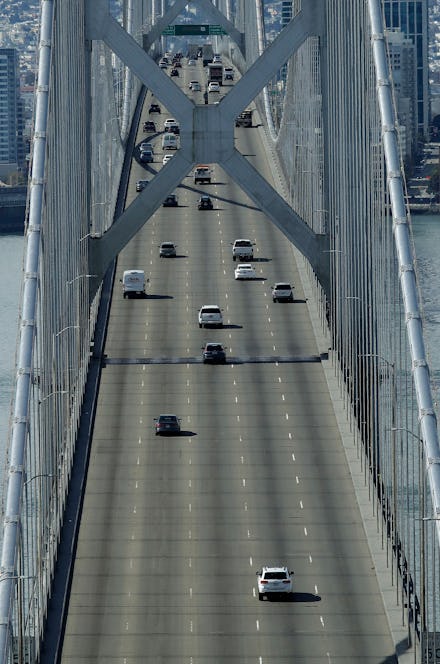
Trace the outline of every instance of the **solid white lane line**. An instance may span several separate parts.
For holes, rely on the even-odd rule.
[[[320,594],[318,592],[318,588],[316,584],[315,585],[315,593],[316,595]]]
[[[320,617],[320,621],[323,627],[325,627],[325,625],[324,620],[322,614]]]
[[[282,396],[282,401],[285,401],[285,395],[284,394],[280,395]]]
[[[304,533],[306,537],[308,534],[307,529],[308,528],[304,527]]]
[[[290,455],[292,456],[292,460],[295,462],[296,458],[295,460],[295,454],[293,453]]]
[[[256,627],[257,631],[260,631],[260,626],[258,618],[256,621]]]
[[[312,556],[313,555],[309,554],[309,562],[311,565],[313,561]]]
[[[252,568],[253,565],[253,560],[251,556],[249,559],[249,563]]]
[[[287,421],[289,418],[289,416],[287,412],[285,416],[286,418]]]
[[[299,478],[300,477],[296,476],[296,483],[299,484]]]
[[[300,508],[303,509],[304,509],[302,500],[300,500]]]

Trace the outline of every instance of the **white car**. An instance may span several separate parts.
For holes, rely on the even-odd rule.
[[[223,327],[223,319],[221,309],[216,305],[203,305],[200,309],[198,315],[198,320],[199,328],[206,327]]]
[[[257,572],[258,582],[258,592],[259,600],[263,600],[266,595],[273,594],[271,595],[291,594],[293,586],[292,581],[293,572],[288,570],[288,568],[284,566],[265,566]]]
[[[159,64],[159,68],[166,69],[168,66],[167,62],[163,61],[160,61]]]
[[[256,279],[256,273],[254,267],[250,264],[246,263],[244,264],[238,264],[235,270],[235,280],[246,279]]]
[[[166,118],[164,122],[164,131],[167,131],[168,128],[173,126],[178,125],[177,120],[173,118]]]
[[[196,65],[196,61],[193,59],[189,59],[188,62],[188,66],[194,66]]]
[[[219,83],[215,81],[211,81],[208,85],[208,93],[212,93],[215,92],[219,93],[220,91],[220,87]]]
[[[162,160],[163,165],[165,165],[167,163],[172,159],[173,155],[171,154],[165,154]]]
[[[293,289],[290,283],[284,282],[280,282],[275,284],[272,288],[272,296],[273,302],[277,302],[286,301],[293,302],[294,298],[293,297]]]
[[[191,80],[188,85],[189,89],[192,90],[194,85],[199,85],[199,82],[196,80]]]

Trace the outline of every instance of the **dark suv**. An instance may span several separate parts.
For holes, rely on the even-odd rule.
[[[226,363],[226,355],[225,348],[219,343],[210,342],[205,344],[203,348],[203,363]]]
[[[157,418],[155,418],[155,435],[168,434],[179,434],[181,430],[180,427],[180,418],[173,414],[162,414]]]
[[[213,204],[211,198],[207,195],[202,195],[198,201],[198,210],[212,210],[213,208]]]

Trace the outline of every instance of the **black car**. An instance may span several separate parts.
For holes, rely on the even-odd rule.
[[[175,68],[182,68],[182,63],[181,65],[180,59],[175,59],[177,60],[173,61],[173,64]]]
[[[157,418],[155,418],[155,435],[168,434],[172,435],[180,433],[180,419],[176,415],[172,414],[162,414]]]
[[[226,355],[225,348],[219,343],[208,342],[203,348],[203,363],[219,363],[223,364],[226,363]]]
[[[161,109],[159,105],[160,104],[152,103],[149,108],[149,113],[161,113]]]
[[[156,127],[154,122],[152,121],[145,121],[143,124],[143,130],[145,133],[148,132],[156,132]]]
[[[163,203],[163,207],[176,207],[178,206],[178,202],[176,194],[169,194],[165,199]]]
[[[198,201],[198,210],[211,210],[213,209],[213,205],[212,201],[208,195],[202,195]]]
[[[177,68],[173,68],[170,73],[170,76],[173,77],[179,76],[179,72]]]

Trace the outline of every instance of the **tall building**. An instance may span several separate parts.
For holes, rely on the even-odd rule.
[[[23,106],[20,96],[18,53],[16,49],[10,48],[0,48],[0,175],[6,175],[24,166],[23,119]]]
[[[283,0],[281,6],[281,27],[283,27],[289,23],[292,17],[292,0]]]
[[[390,30],[401,30],[405,37],[411,40],[415,48],[415,58],[416,102],[417,124],[419,133],[427,138],[429,130],[429,96],[428,43],[428,0],[383,0],[385,21],[386,27]]]
[[[417,152],[417,141],[419,132],[417,118],[417,96],[415,54],[415,47],[411,39],[406,38],[400,30],[393,31],[387,30],[386,35],[389,55],[393,77],[393,81],[396,103],[401,147],[405,161]]]

